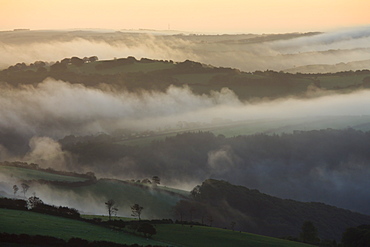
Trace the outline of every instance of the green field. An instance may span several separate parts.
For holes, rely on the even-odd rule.
[[[172,224],[158,224],[155,226],[157,230],[157,234],[152,237],[152,239],[148,239],[133,235],[126,232],[106,228],[85,222],[31,212],[5,209],[0,209],[0,232],[19,234],[40,235],[52,236],[66,240],[73,237],[85,239],[91,241],[108,241],[126,244],[132,244],[136,243],[140,245],[184,246],[199,247],[209,246],[216,247],[230,246],[277,247],[298,247],[311,246],[305,244],[252,234],[223,229],[200,226],[195,226]]]
[[[4,209],[0,209],[0,232],[19,234],[24,233],[31,235],[43,235],[52,236],[66,240],[75,237],[85,239],[91,241],[97,240],[98,241],[108,241],[126,244],[132,244],[136,243],[142,245],[165,245],[159,241],[148,239],[150,240],[119,231],[113,230],[85,222],[42,214],[32,212]]]
[[[215,247],[235,246],[252,247],[299,247],[310,246],[310,245],[269,237],[247,233],[215,228],[200,226],[195,226],[191,227],[187,225],[170,224],[172,225],[165,224],[161,225],[156,225],[157,233],[153,238],[153,239],[162,241],[176,245],[198,247],[210,246]]]
[[[40,179],[50,181],[56,181],[75,182],[84,181],[87,179],[85,178],[62,175],[50,173],[43,171],[19,167],[0,165],[0,173],[11,177],[14,177],[20,180],[38,180]]]

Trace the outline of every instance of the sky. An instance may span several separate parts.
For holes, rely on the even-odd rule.
[[[119,30],[124,29],[137,29],[174,30],[194,32],[233,33],[267,33],[290,32],[323,31],[339,29],[346,27],[370,25],[370,16],[368,12],[370,5],[370,0],[236,0],[129,0],[15,0],[0,0],[0,31],[24,28],[35,30],[42,29],[74,29],[91,28]]]

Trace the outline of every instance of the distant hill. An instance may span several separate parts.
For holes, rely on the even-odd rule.
[[[273,99],[290,96],[307,98],[316,96],[311,92],[315,89],[325,90],[337,93],[344,93],[370,87],[368,81],[370,77],[370,70],[351,72],[343,72],[332,74],[294,74],[269,70],[265,71],[243,72],[237,69],[221,67],[216,67],[189,60],[178,62],[166,60],[155,60],[144,58],[138,60],[133,57],[99,61],[97,57],[81,58],[75,57],[63,59],[55,63],[51,63],[40,61],[31,64],[19,63],[8,68],[0,71],[0,82],[6,83],[13,86],[26,85],[36,85],[49,77],[75,84],[82,84],[88,87],[103,89],[108,88],[120,91],[138,92],[147,91],[159,91],[164,92],[171,86],[181,87],[188,86],[194,94],[210,94],[214,91],[218,92],[225,88],[231,89],[240,100],[263,99]]]
[[[343,71],[347,71],[354,70],[352,71],[368,69],[370,68],[370,60],[363,60],[361,61],[355,61],[346,63],[328,64],[315,64],[303,66],[296,67],[288,69],[285,69],[284,72],[291,73],[313,73],[315,74],[320,73],[324,74],[325,73],[337,73]]]
[[[224,227],[229,228],[231,223],[234,222],[235,228],[245,231],[260,234],[278,237],[287,236],[293,236],[298,237],[304,221],[312,221],[314,225],[318,228],[318,234],[321,239],[333,239],[340,240],[342,234],[347,228],[370,223],[370,216],[361,214],[320,203],[310,202],[305,203],[292,200],[285,200],[265,194],[240,186],[233,185],[227,182],[212,179],[208,179],[202,183],[193,201],[182,201],[176,206],[178,214],[180,211],[187,220],[191,216],[193,220],[202,221],[220,227]]]

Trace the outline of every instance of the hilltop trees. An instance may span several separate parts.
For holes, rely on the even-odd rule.
[[[119,209],[114,206],[116,204],[114,200],[112,199],[110,199],[106,202],[105,203],[106,207],[108,211],[109,221],[111,221],[111,218],[112,214],[116,214],[116,213],[118,210]]]

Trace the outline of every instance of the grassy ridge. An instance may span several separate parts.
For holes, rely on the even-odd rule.
[[[38,170],[30,169],[19,167],[0,165],[0,173],[13,177],[15,177],[20,180],[38,180],[40,179],[50,181],[56,181],[75,182],[86,181],[86,178],[77,177],[73,176],[61,175]]]
[[[119,210],[118,213],[119,216],[131,216],[131,211],[130,206],[136,203],[144,207],[142,214],[142,218],[170,218],[172,215],[172,208],[184,195],[169,192],[164,189],[153,189],[147,186],[141,186],[117,180],[109,180],[103,179],[92,185],[77,187],[73,187],[53,186],[52,190],[55,197],[62,197],[67,193],[74,196],[77,209],[89,211],[88,207],[96,205],[94,211],[97,211],[107,215],[107,213],[105,209],[104,202],[110,199],[114,200]],[[86,195],[94,199],[87,205],[85,205]]]
[[[90,241],[101,240],[115,242],[125,244],[132,244],[136,243],[142,245],[163,245],[163,243],[149,239],[150,240],[119,231],[114,231],[110,229],[94,225],[86,222],[47,215],[32,212],[4,209],[0,209],[0,217],[1,221],[0,228],[0,232],[19,234],[24,233],[31,235],[45,235],[52,236],[66,240],[75,237],[85,239]]]

